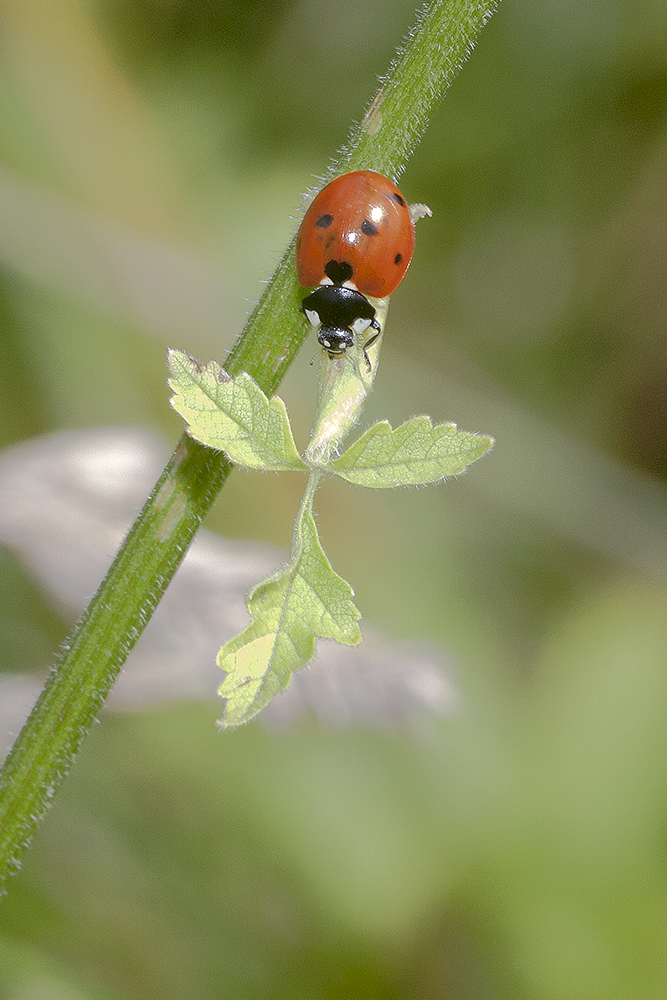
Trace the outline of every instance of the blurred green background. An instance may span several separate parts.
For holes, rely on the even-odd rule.
[[[489,23],[400,182],[406,197],[430,204],[434,219],[420,222],[416,258],[391,307],[380,372],[367,417],[399,421],[419,411],[497,437],[496,449],[465,476],[441,488],[383,493],[330,484],[318,494],[319,528],[335,568],[353,583],[364,615],[396,637],[433,640],[453,655],[463,699],[461,714],[423,734],[323,729],[312,721],[281,735],[253,726],[218,735],[215,703],[101,718],[0,908],[0,998],[452,998],[456,1000],[657,999],[667,996],[667,7],[662,0],[507,0]],[[3,0],[0,4],[0,443],[3,447],[42,432],[107,424],[147,424],[174,444],[182,427],[168,407],[164,358],[167,344],[222,361],[297,223],[301,199],[362,113],[415,11],[403,0],[271,0]],[[67,629],[17,560],[1,555],[0,659],[7,673],[44,666]],[[238,473],[217,503],[207,526],[222,534],[287,546],[302,481]],[[314,337],[282,386],[300,442],[305,444],[315,396]]]

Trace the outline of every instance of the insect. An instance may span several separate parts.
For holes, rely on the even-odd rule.
[[[367,297],[382,298],[392,295],[405,275],[414,253],[415,229],[413,215],[403,195],[391,181],[377,172],[365,170],[349,173],[334,180],[317,195],[306,212],[298,233],[296,245],[296,265],[298,280],[305,287],[317,286],[302,302],[301,310],[318,332],[318,341],[331,357],[340,357],[368,330],[374,331],[364,344],[364,355],[370,368],[367,350],[381,332],[375,309]]]

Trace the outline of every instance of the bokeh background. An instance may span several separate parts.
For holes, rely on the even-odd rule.
[[[318,495],[319,528],[335,568],[353,582],[363,615],[397,639],[437,644],[454,663],[461,705],[454,717],[415,729],[324,726],[311,718],[281,733],[253,724],[229,735],[216,732],[216,698],[101,717],[0,908],[0,998],[451,998],[455,1000],[665,1000],[667,984],[667,6],[660,0],[506,0],[484,31],[400,182],[408,199],[430,204],[434,218],[420,222],[415,262],[394,298],[369,417],[399,422],[419,411],[497,437],[496,450],[455,482],[427,490],[372,492],[331,483]],[[222,361],[295,227],[302,198],[361,115],[415,11],[401,0],[69,0],[2,0],[0,10],[0,444],[5,447],[46,432],[114,425],[147,426],[173,446],[182,428],[168,406],[164,357],[168,345]],[[12,675],[45,667],[70,625],[15,553],[0,554],[0,669]],[[220,535],[286,547],[302,484],[298,477],[234,474],[206,525]],[[306,440],[315,392],[312,339],[282,386],[301,445]]]

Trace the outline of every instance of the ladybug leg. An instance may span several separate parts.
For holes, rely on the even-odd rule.
[[[370,326],[376,331],[366,342],[364,346],[363,353],[370,372],[372,365],[368,356],[367,351],[378,338],[380,336],[381,330],[379,323],[374,319]]]

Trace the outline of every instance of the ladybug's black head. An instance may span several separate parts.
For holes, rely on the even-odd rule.
[[[375,309],[364,295],[354,290],[338,285],[320,285],[303,300],[301,308],[311,324],[318,329],[318,340],[332,357],[341,356],[355,343],[355,335],[360,337],[370,327],[380,330],[375,317]]]
[[[325,326],[321,326],[318,333],[318,340],[320,344],[328,353],[330,357],[338,357],[344,355],[347,349],[354,345],[354,338],[350,330]]]

